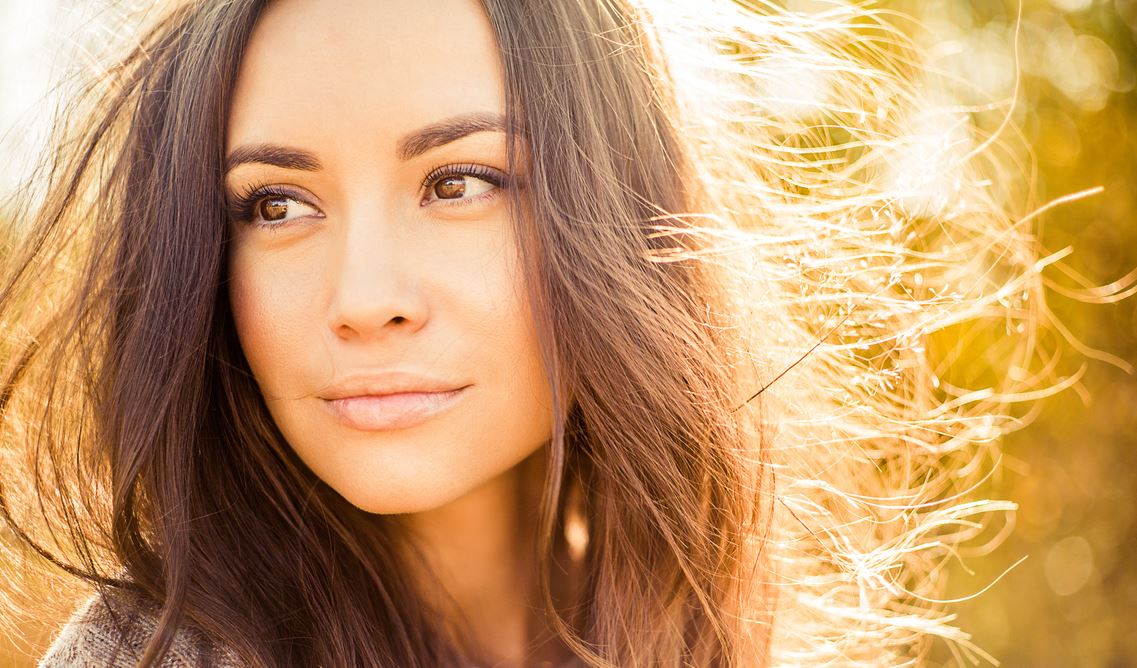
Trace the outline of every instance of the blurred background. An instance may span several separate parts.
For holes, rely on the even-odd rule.
[[[1007,666],[1137,666],[1137,377],[1124,369],[1137,361],[1137,297],[1116,303],[1090,304],[1064,296],[1064,290],[1081,287],[1069,276],[1055,271],[1048,306],[1084,349],[1071,344],[1059,371],[1065,376],[1088,364],[1079,386],[1047,399],[1032,424],[1005,440],[1003,467],[981,493],[1019,503],[1014,529],[999,549],[952,572],[949,597],[966,597],[998,579],[986,594],[948,608],[977,645]],[[886,0],[869,6],[910,16],[897,22],[931,50],[934,66],[954,76],[960,84],[954,95],[961,104],[978,106],[1012,99],[1016,91],[1016,30],[1020,76],[1009,147],[1021,161],[1022,193],[1036,205],[1100,185],[1105,191],[1053,209],[1040,219],[1038,233],[1045,250],[1073,249],[1064,264],[1098,286],[1124,278],[1137,263],[1137,0],[992,0]],[[0,185],[0,197],[12,189],[45,139],[48,84],[62,69],[83,61],[84,50],[114,37],[101,30],[91,7],[106,4],[47,0],[0,0]],[[45,620],[22,641],[0,639],[0,666],[31,666],[62,620]],[[929,658],[930,665],[957,665],[960,659],[938,646]],[[975,113],[974,122],[992,132],[1006,106],[997,113]],[[997,579],[1025,555],[1027,559]]]
[[[957,567],[951,578],[949,596],[966,596],[991,582],[1022,556],[1028,557],[983,595],[950,608],[976,644],[1008,666],[1137,666],[1137,377],[1121,369],[1137,362],[1137,298],[1110,304],[1087,304],[1051,290],[1047,296],[1053,314],[1088,348],[1110,352],[1122,359],[1104,361],[1068,348],[1061,363],[1063,376],[1089,365],[1080,386],[1044,400],[1035,422],[1006,438],[1002,474],[992,480],[985,494],[1019,503],[1014,531],[992,555],[967,561],[974,574]],[[1103,192],[1053,209],[1043,217],[1037,233],[1048,252],[1073,248],[1064,263],[1098,286],[1118,280],[1137,267],[1137,0],[1023,0],[1018,42],[1021,79],[1013,120],[1023,137],[1009,140],[1026,161],[1024,191],[1038,204],[1101,185]],[[960,78],[957,100],[969,105],[1012,98],[1015,84],[1015,30],[1019,3],[1007,0],[911,0],[880,3],[916,17],[923,40],[931,43],[936,66]],[[1059,289],[1079,287],[1067,275],[1048,273]],[[1000,116],[977,114],[975,121],[992,131]],[[933,664],[952,664],[952,656],[939,647]]]

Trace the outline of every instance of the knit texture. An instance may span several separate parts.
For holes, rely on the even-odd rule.
[[[136,594],[115,589],[108,601],[95,594],[77,608],[38,663],[38,668],[135,668],[144,651],[145,646],[156,630],[160,611],[159,605]],[[201,630],[183,624],[176,633],[170,648],[158,668],[249,668],[228,648],[213,641]],[[577,656],[555,666],[550,661],[541,662],[542,668],[584,668],[585,664]]]
[[[116,591],[109,601],[96,594],[84,602],[72,615],[38,664],[38,668],[73,668],[77,667],[134,668],[141,657],[145,646],[156,630],[160,606],[133,594]],[[216,647],[202,631],[184,625],[178,629],[168,653],[159,664],[161,668],[242,668],[243,664],[228,649]]]

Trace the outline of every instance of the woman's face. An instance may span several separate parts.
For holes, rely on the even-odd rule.
[[[508,215],[503,83],[495,40],[481,6],[475,0],[279,0],[269,4],[257,25],[242,63],[228,123],[226,189],[232,209],[229,293],[239,341],[275,422],[299,457],[321,478],[356,506],[374,513],[416,512],[439,506],[495,478],[531,454],[551,437],[551,398],[516,257],[516,241]]]

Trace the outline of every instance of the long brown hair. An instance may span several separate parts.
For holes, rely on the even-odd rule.
[[[225,291],[226,230],[221,182],[225,121],[240,58],[264,2],[224,0],[180,5],[161,17],[126,58],[72,103],[46,179],[48,188],[19,244],[5,260],[0,293],[6,364],[1,402],[5,441],[28,453],[34,476],[23,486],[9,476],[1,510],[21,539],[42,557],[99,587],[129,590],[161,603],[161,618],[141,663],[157,666],[180,624],[190,621],[254,665],[457,665],[477,657],[477,650],[437,622],[436,614],[404,576],[412,541],[392,523],[353,507],[314,476],[293,453],[269,416],[236,339]],[[679,133],[665,65],[632,7],[619,2],[485,0],[501,50],[510,124],[528,147],[528,181],[513,203],[529,297],[556,406],[540,509],[538,571],[551,625],[566,645],[589,666],[762,664],[767,638],[764,598],[750,590],[763,526],[760,440],[731,305],[716,263],[662,259],[678,237],[653,233],[659,219],[682,229],[685,214],[708,206]],[[552,593],[572,516],[587,528],[582,599],[558,603]],[[9,504],[19,490],[35,501]],[[687,237],[688,251],[698,252],[697,237]]]

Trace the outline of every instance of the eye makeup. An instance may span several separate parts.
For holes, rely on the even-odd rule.
[[[421,180],[419,206],[441,206],[445,207],[464,206],[490,200],[500,195],[504,189],[511,186],[512,180],[506,172],[479,163],[449,163],[433,169]],[[288,224],[296,218],[287,218],[276,222],[263,220],[259,212],[260,205],[268,198],[277,198],[320,211],[311,201],[311,196],[302,190],[287,186],[258,183],[254,182],[227,196],[227,213],[230,220],[262,227],[277,228]],[[431,197],[438,183],[449,178],[471,178],[483,181],[493,187],[484,192],[468,197],[455,198]]]
[[[499,187],[506,185],[507,175],[502,171],[482,164],[472,163],[449,163],[438,167],[430,171],[424,178],[421,185],[423,190],[427,190],[434,182],[449,176],[469,176],[487,181]]]
[[[279,222],[257,222],[258,210],[260,204],[267,198],[279,198],[293,201],[317,209],[309,202],[310,196],[301,191],[287,186],[258,184],[254,183],[245,187],[239,192],[228,197],[227,206],[229,218],[234,221],[269,227],[277,227],[285,224],[288,220]]]

